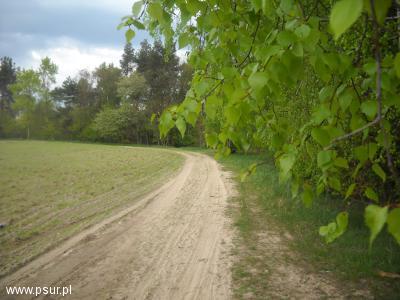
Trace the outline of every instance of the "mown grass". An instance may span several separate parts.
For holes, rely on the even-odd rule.
[[[130,147],[60,142],[24,141],[7,141],[0,141],[0,223],[5,223],[6,227],[0,229],[0,276],[7,273],[68,237],[128,206],[139,197],[160,185],[177,172],[184,160],[181,155],[157,149],[141,147]]]
[[[305,208],[300,201],[291,199],[288,186],[282,186],[278,184],[277,173],[272,161],[267,155],[245,155],[235,154],[221,160],[222,164],[235,173],[240,194],[237,200],[240,206],[235,223],[241,235],[244,244],[244,249],[239,249],[237,254],[239,258],[234,267],[234,280],[236,287],[236,295],[240,298],[250,291],[253,296],[258,295],[262,298],[266,291],[261,290],[267,286],[268,274],[264,276],[262,272],[247,272],[252,268],[263,268],[263,262],[253,256],[261,254],[254,251],[258,246],[254,236],[256,232],[269,230],[272,226],[290,234],[293,238],[288,241],[289,247],[301,255],[303,267],[310,266],[322,272],[332,274],[342,282],[352,282],[361,289],[370,288],[376,298],[394,299],[400,296],[400,279],[379,278],[378,271],[400,273],[400,247],[390,235],[384,229],[374,243],[370,252],[368,248],[368,239],[369,233],[363,222],[362,210],[356,207],[351,210],[351,216],[349,228],[343,236],[331,244],[325,244],[318,233],[319,226],[324,225],[332,221],[340,210],[341,200],[326,196],[321,197],[315,200],[312,208]],[[248,178],[245,182],[241,183],[238,177],[251,163],[268,160],[267,164],[258,167],[256,173]]]

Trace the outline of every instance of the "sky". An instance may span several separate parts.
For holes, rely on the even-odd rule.
[[[75,77],[81,69],[87,69],[92,71],[103,62],[119,65],[125,42],[125,31],[116,29],[122,17],[129,14],[134,0],[0,0],[0,57],[5,56],[12,57],[17,66],[24,68],[37,68],[40,64],[41,59],[47,56],[58,65],[57,85],[61,84],[67,76]],[[138,48],[143,39],[152,40],[145,31],[139,31],[132,42],[134,48]]]

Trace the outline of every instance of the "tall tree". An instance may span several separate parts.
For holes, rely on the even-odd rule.
[[[70,107],[77,104],[78,92],[78,82],[70,77],[67,77],[63,82],[61,87],[57,87],[52,91],[52,95],[55,101],[61,104],[65,107]]]
[[[154,113],[159,113],[168,106],[183,99],[177,99],[177,90],[179,74],[179,59],[175,54],[174,50],[168,53],[161,43],[162,42],[156,41],[152,47],[146,40],[141,43],[141,48],[135,57],[135,61],[137,65],[137,71],[144,76],[149,87],[149,96],[148,107]]]
[[[134,56],[135,58],[134,50],[131,43],[129,42],[125,43],[124,52],[120,61],[120,65],[122,72],[123,75],[126,76],[130,75],[134,68]]]
[[[117,84],[121,76],[121,69],[117,68],[112,64],[106,65],[106,63],[103,63],[95,70],[94,74],[97,82],[97,87],[98,103],[99,107],[105,105],[114,107],[119,105],[120,101],[117,91]]]
[[[82,70],[79,74],[77,81],[77,90],[76,105],[75,103],[72,110],[70,113],[71,119],[72,117],[71,126],[67,129],[71,133],[74,138],[83,139],[87,136],[85,132],[89,128],[92,121],[96,114],[99,110],[98,104],[96,98],[96,92],[94,86],[94,78],[91,73],[86,70]]]
[[[26,136],[29,140],[31,132],[31,127],[33,122],[34,116],[34,111],[36,102],[36,98],[41,89],[41,82],[38,73],[32,70],[24,70],[17,73],[17,77],[16,82],[12,84],[10,88],[13,94],[15,101],[13,108],[17,113],[19,117],[18,120],[22,127],[26,129]]]
[[[78,105],[78,84],[77,80],[67,77],[67,79],[63,82],[61,87],[56,87],[52,92],[52,96],[55,102],[59,104],[57,108],[58,117],[59,123],[61,127],[62,134],[64,138],[72,138],[72,133],[70,129],[73,124],[73,119],[71,113],[74,108]]]
[[[6,111],[10,112],[13,101],[14,101],[9,86],[16,81],[16,70],[15,65],[10,57],[2,57],[0,67],[0,111]]]
[[[42,96],[42,100],[47,101],[51,100],[50,99],[50,86],[56,82],[56,78],[55,77],[58,71],[58,68],[56,64],[52,63],[49,57],[46,57],[41,60],[41,65],[40,65],[38,73],[41,81],[41,85],[42,89],[41,88]]]
[[[121,98],[122,102],[135,105],[139,109],[145,106],[146,99],[148,87],[145,78],[141,74],[137,72],[133,72],[127,77],[122,77],[118,84],[118,91],[117,89],[118,94]]]
[[[91,73],[86,70],[81,70],[79,73],[77,84],[78,85],[77,98],[77,102],[78,106],[85,107],[93,106],[96,104],[95,101],[95,91],[93,86],[94,84],[94,80],[91,74]]]

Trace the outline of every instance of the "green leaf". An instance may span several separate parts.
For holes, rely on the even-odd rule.
[[[359,172],[362,168],[364,165],[365,164],[360,162],[356,167],[356,168],[353,173],[352,176],[354,178],[356,178]]]
[[[126,22],[124,22],[120,23],[117,27],[117,30],[119,30],[126,26],[125,23]]]
[[[338,177],[333,176],[329,176],[328,179],[329,186],[335,190],[339,192],[341,191],[341,183]]]
[[[350,92],[344,92],[339,98],[339,104],[342,111],[346,111],[347,109],[350,105],[352,101],[353,97],[352,93]]]
[[[259,90],[261,89],[267,84],[268,80],[267,73],[265,72],[257,72],[253,74],[248,78],[249,85],[255,90]]]
[[[322,168],[323,169],[331,162],[332,158],[332,151],[329,150],[325,151],[323,150],[318,153],[317,160],[318,167]]]
[[[144,24],[137,20],[132,20],[132,23],[136,28],[141,30],[145,30],[145,28]]]
[[[397,77],[400,78],[400,51],[398,54],[397,52],[394,62],[394,66],[396,73]]]
[[[178,41],[179,49],[181,49],[185,47],[190,43],[190,39],[188,38],[190,38],[189,34],[185,32],[186,33],[183,33],[179,36]]]
[[[239,109],[237,107],[233,106],[229,106],[225,108],[225,112],[224,112],[226,119],[227,122],[232,125],[236,125],[238,122],[240,118],[241,113]]]
[[[329,108],[325,105],[319,105],[316,109],[312,115],[312,119],[314,122],[314,123],[318,125],[319,124],[330,117],[331,116],[331,112]]]
[[[135,2],[132,7],[132,14],[136,17],[138,17],[142,9],[143,3],[143,1],[141,0],[136,2]]]
[[[288,177],[289,173],[293,166],[295,162],[295,158],[294,154],[290,153],[289,153],[281,156],[279,160],[280,173],[282,180],[286,180]]]
[[[216,117],[217,113],[217,111],[222,104],[222,101],[216,95],[212,95],[206,99],[205,111],[207,116],[207,118],[213,119]]]
[[[155,19],[156,20],[160,23],[162,23],[164,22],[163,13],[163,9],[160,3],[156,2],[151,2],[153,3],[148,4],[147,11],[151,18]]]
[[[365,209],[364,215],[365,223],[370,230],[369,248],[370,247],[371,248],[373,242],[379,233],[382,229],[387,219],[388,211],[388,207],[382,207],[375,205],[368,205]]]
[[[350,126],[351,130],[356,130],[365,125],[366,122],[365,121],[363,117],[359,114],[355,113],[356,114],[353,114],[351,119],[350,122]]]
[[[159,126],[161,138],[166,136],[170,129],[172,129],[174,126],[174,122],[171,113],[167,110],[165,110],[162,114],[160,118],[160,122]]]
[[[354,155],[360,162],[361,163],[365,163],[363,162],[367,161],[369,152],[368,151],[368,146],[366,145],[362,145],[357,147],[356,147],[353,149]]]
[[[280,149],[284,142],[285,142],[284,138],[281,134],[277,133],[273,135],[271,141],[271,146],[275,149]]]
[[[210,134],[206,134],[206,142],[208,146],[208,147],[215,148],[218,144],[218,135],[215,133],[208,133]]]
[[[291,10],[293,6],[293,0],[283,0],[281,1],[280,2],[280,7],[283,12],[287,14],[290,14]]]
[[[319,99],[323,102],[331,98],[333,93],[334,93],[334,88],[331,86],[326,86],[322,88],[319,93]]]
[[[299,57],[303,57],[304,53],[303,47],[301,43],[295,43],[292,49],[294,55]]]
[[[336,230],[337,226],[335,222],[332,222],[327,225],[323,226],[322,225],[319,229],[319,235],[325,237],[325,241],[328,243],[333,241],[334,240],[330,238],[334,233]]]
[[[378,145],[375,143],[370,143],[367,145],[368,149],[368,156],[371,161],[373,160],[378,148]]]
[[[262,9],[262,0],[251,0],[252,5],[255,11],[257,12]]]
[[[126,40],[128,43],[134,38],[135,34],[135,32],[131,29],[129,28],[125,33]]]
[[[329,145],[330,141],[330,138],[328,133],[326,130],[319,128],[315,128],[311,130],[311,135],[315,141],[317,141],[320,145],[325,146]]]
[[[336,220],[338,226],[339,232],[340,230],[340,235],[344,233],[348,225],[348,213],[346,212],[342,212],[337,215]]]
[[[184,105],[185,109],[189,111],[190,112],[198,113],[200,108],[200,106],[198,102],[194,99],[188,98],[182,103]]]
[[[370,76],[374,76],[372,75],[376,74],[377,66],[375,60],[374,62],[370,62],[363,65],[363,70]]]
[[[329,69],[323,62],[321,58],[317,57],[315,64],[314,62],[314,67],[315,71],[320,78],[327,84],[331,79],[332,73]]]
[[[286,30],[284,30],[279,33],[277,37],[277,41],[281,46],[286,47],[295,42],[297,41],[296,36],[293,32]]]
[[[319,234],[325,238],[326,243],[331,243],[345,232],[348,226],[348,213],[346,212],[340,212],[336,217],[336,222],[332,222],[325,226],[321,226],[319,230]]]
[[[361,111],[371,120],[374,118],[377,112],[378,106],[377,107],[377,102],[372,100],[370,100],[363,102],[361,105]]]
[[[334,53],[324,53],[321,57],[324,62],[329,68],[332,72],[336,72],[340,63],[340,61],[338,55]]]
[[[339,157],[337,157],[334,161],[334,165],[341,168],[347,169],[349,168],[348,163],[348,162],[345,158]]]
[[[194,127],[196,124],[197,119],[198,115],[198,113],[194,112],[189,112],[185,117],[186,121]]]
[[[348,188],[345,195],[345,199],[349,198],[352,194],[356,186],[355,182],[354,184],[353,182]]]
[[[377,20],[379,24],[383,25],[389,8],[390,8],[392,4],[392,0],[380,0],[375,2],[375,13]],[[371,4],[370,0],[364,0],[364,5],[366,9],[366,10],[372,17],[371,8]]]
[[[316,192],[318,197],[319,196],[325,191],[325,184],[324,182],[320,182],[317,186]]]
[[[180,133],[182,137],[183,138],[185,134],[186,130],[186,123],[182,117],[178,117],[175,123],[176,126]]]
[[[311,207],[313,200],[313,192],[311,188],[311,187],[307,184],[304,185],[303,198],[303,202],[304,206],[308,208]]]
[[[295,33],[299,38],[304,39],[308,37],[310,33],[311,30],[309,26],[305,24],[302,24],[302,25],[296,28]]]
[[[333,6],[330,17],[330,26],[334,34],[336,41],[345,31],[351,27],[353,23],[357,21],[360,16],[362,12],[363,6],[363,0],[341,0],[337,2]]]
[[[365,191],[365,196],[371,200],[376,201],[374,202],[379,202],[379,198],[375,191],[370,187],[367,187]]]
[[[373,163],[372,169],[382,180],[384,183],[386,180],[386,175],[382,168],[381,168],[379,164],[375,163],[374,165]]]
[[[268,15],[269,14],[273,11],[274,7],[274,1],[272,0],[261,0],[262,4],[262,10],[264,14],[264,15]]]
[[[389,233],[391,233],[398,243],[400,244],[400,208],[395,208],[390,211],[387,218],[388,229]]]

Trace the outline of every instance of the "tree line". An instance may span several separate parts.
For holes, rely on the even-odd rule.
[[[75,76],[66,78],[60,86],[55,86],[58,67],[47,57],[42,60],[38,70],[17,68],[11,57],[2,57],[0,69],[0,138],[21,138],[79,140],[126,143],[148,144],[189,145],[202,143],[199,128],[193,127],[189,129],[189,134],[183,139],[176,131],[161,139],[158,130],[156,117],[167,107],[184,99],[192,77],[192,69],[187,63],[180,63],[175,51],[168,52],[158,40],[152,45],[145,40],[136,52],[130,42],[126,43],[119,67],[112,64],[103,63],[92,72],[83,69]]]

